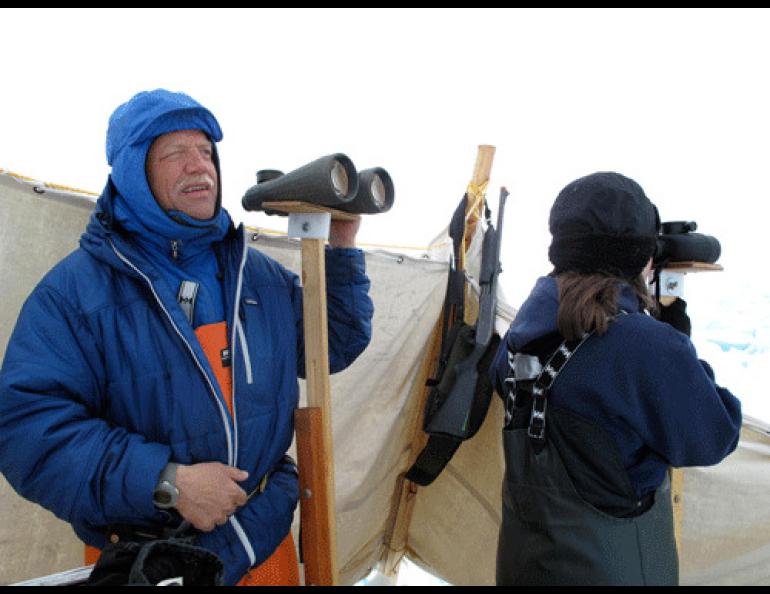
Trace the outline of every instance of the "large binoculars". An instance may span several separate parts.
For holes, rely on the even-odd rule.
[[[394,188],[392,180],[386,170],[378,167],[357,172],[351,160],[345,154],[335,153],[318,159],[286,174],[276,170],[260,170],[257,174],[257,184],[249,189],[242,198],[242,205],[245,210],[262,210],[269,214],[284,214],[278,211],[263,207],[263,203],[299,201],[329,207],[356,214],[374,214],[386,212],[391,208],[394,200]]]
[[[709,263],[714,263],[721,256],[721,247],[719,242],[715,237],[692,232],[697,229],[697,224],[693,221],[674,221],[661,224],[661,231],[656,242],[656,250],[652,260],[655,267],[664,266],[668,263],[694,261]]]

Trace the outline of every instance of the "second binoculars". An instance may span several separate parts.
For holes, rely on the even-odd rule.
[[[325,206],[356,214],[376,214],[386,212],[392,207],[394,199],[394,186],[391,178],[385,169],[377,167],[358,172],[350,159],[342,152],[322,157],[286,174],[277,170],[261,170],[257,172],[257,184],[249,189],[241,199],[244,210],[262,210],[270,214],[281,214],[276,211],[264,208],[263,203],[296,201]]]

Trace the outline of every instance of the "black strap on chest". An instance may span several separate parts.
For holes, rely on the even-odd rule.
[[[516,409],[518,390],[525,390],[530,391],[532,396],[532,403],[527,432],[530,439],[537,443],[541,444],[545,442],[546,430],[546,423],[547,397],[554,382],[561,371],[577,350],[593,333],[587,333],[580,339],[563,341],[548,359],[544,365],[540,366],[536,363],[522,361],[515,353],[508,352],[509,371],[505,381],[508,393],[506,399],[506,426],[512,421],[512,411]],[[538,373],[533,383],[530,376],[534,373]],[[527,365],[527,371],[522,370],[523,365]],[[534,356],[528,359],[536,359]]]

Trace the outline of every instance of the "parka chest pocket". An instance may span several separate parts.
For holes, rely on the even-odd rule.
[[[296,359],[296,330],[291,305],[286,296],[281,296],[278,291],[268,287],[242,296],[239,305],[239,314],[236,323],[236,348],[240,354],[235,365],[243,365],[245,383],[251,385],[256,384],[260,390],[270,387],[276,380],[276,372],[284,365],[289,356],[293,364]]]

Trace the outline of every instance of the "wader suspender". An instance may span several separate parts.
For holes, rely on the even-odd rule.
[[[197,282],[185,280],[181,282],[177,297],[177,299],[190,324],[193,325],[195,303],[199,286]]]
[[[519,358],[520,353],[514,354],[508,351],[509,371],[504,383],[509,386],[506,404],[506,425],[510,422],[512,414],[516,404],[516,381],[531,379],[532,375],[526,373],[522,374],[522,367],[526,365],[531,370],[538,374],[532,386],[532,406],[527,433],[531,440],[542,445],[545,441],[547,396],[557,376],[577,350],[593,333],[586,333],[581,340],[564,341],[550,357],[541,370],[538,363],[531,361],[537,357],[525,356],[524,360]]]

